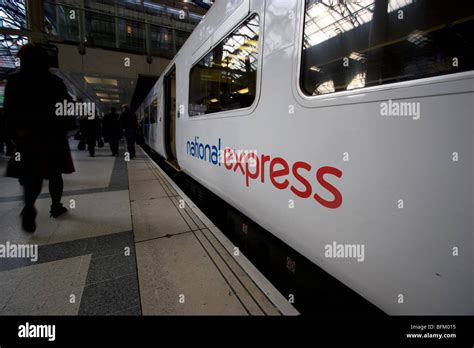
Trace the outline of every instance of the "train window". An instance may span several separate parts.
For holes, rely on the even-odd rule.
[[[348,90],[470,70],[474,70],[474,43],[473,39],[474,25],[474,2],[470,0],[461,0],[450,3],[440,0],[359,0],[345,1],[323,0],[305,0],[305,13],[304,36],[300,82],[303,92],[308,95],[319,95]]]
[[[150,106],[148,106],[145,108],[144,123],[145,124],[150,124]]]
[[[152,103],[150,107],[150,124],[154,124],[157,123],[158,105],[158,101],[157,97],[154,97]]]
[[[259,19],[257,15],[253,15],[229,35],[200,60],[191,70],[190,75],[189,106],[189,116],[195,116],[249,107],[253,104],[256,94],[257,82],[258,49],[259,35]]]

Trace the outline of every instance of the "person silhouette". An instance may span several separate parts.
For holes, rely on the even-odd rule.
[[[37,213],[34,205],[41,191],[43,180],[49,179],[49,191],[52,201],[50,212],[50,216],[55,218],[68,211],[61,203],[63,188],[62,174],[71,173],[75,171],[68,142],[67,133],[68,128],[73,130],[75,122],[71,116],[57,114],[57,103],[73,102],[63,81],[49,71],[49,62],[46,50],[38,45],[28,44],[21,47],[18,54],[21,64],[20,69],[8,76],[5,89],[4,104],[4,109],[7,126],[7,136],[15,145],[14,156],[19,169],[15,173],[24,189],[24,207],[21,213],[22,221],[22,227],[25,231],[33,233],[37,229],[35,220]]]
[[[120,117],[121,128],[123,129],[127,144],[127,149],[132,160],[135,156],[135,145],[137,134],[138,126],[138,122],[135,113],[131,112],[128,105],[124,104],[122,107],[122,113]]]
[[[108,142],[113,156],[118,155],[119,151],[119,141],[122,136],[122,131],[120,125],[119,119],[119,115],[115,107],[112,107],[110,113],[105,115],[103,119],[103,128],[104,138],[105,142]]]

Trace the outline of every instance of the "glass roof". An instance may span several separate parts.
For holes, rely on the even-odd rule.
[[[349,1],[327,0],[306,0],[305,36],[304,49],[316,45],[340,34],[351,30],[372,20],[375,4],[375,0],[357,0]],[[389,13],[411,4],[414,0],[390,0],[388,8]]]
[[[235,70],[246,71],[245,61],[249,60],[252,70],[256,70],[258,47],[258,22],[257,18],[255,18],[240,28],[228,38],[224,41],[223,48],[223,55],[222,60],[230,70]]]

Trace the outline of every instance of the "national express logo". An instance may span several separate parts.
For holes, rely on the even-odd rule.
[[[326,166],[315,168],[309,163],[302,161],[291,163],[281,157],[273,157],[265,154],[257,155],[256,150],[236,150],[229,147],[222,148],[222,142],[219,137],[217,144],[213,145],[200,142],[199,137],[195,136],[194,140],[187,141],[187,155],[219,167],[223,165],[226,170],[244,176],[247,188],[253,183],[259,182],[264,185],[266,181],[271,183],[278,190],[289,190],[295,195],[301,198],[308,199],[313,199],[320,204],[327,208],[334,209],[339,208],[343,201],[342,193],[333,185],[325,179],[329,176],[342,177],[342,171],[334,167]],[[322,189],[326,190],[333,196],[333,200],[328,200],[320,196]],[[311,174],[313,177],[313,181],[308,179]],[[311,182],[316,182],[315,186]]]

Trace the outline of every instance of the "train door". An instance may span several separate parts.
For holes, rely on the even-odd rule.
[[[143,129],[143,132],[145,140],[148,145],[150,145],[150,136],[149,131],[150,127],[149,122],[149,116],[150,110],[149,106],[146,106],[144,109]]]
[[[158,102],[157,95],[153,95],[151,103],[150,106],[149,129],[150,127],[149,133],[150,141],[149,139],[150,145],[156,152],[158,149],[156,145],[158,135],[156,130],[157,126],[158,106]]]
[[[176,71],[174,66],[164,78],[164,87],[165,97],[164,95],[165,109],[164,107],[165,112],[164,116],[165,116],[164,128],[165,148],[168,162],[174,167],[178,169],[177,157],[176,152]]]

